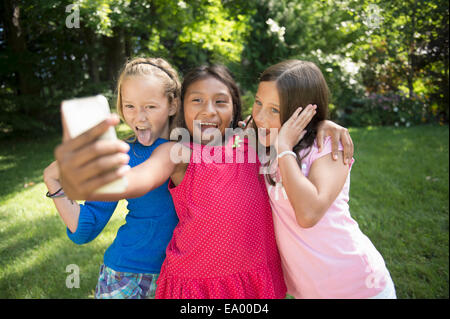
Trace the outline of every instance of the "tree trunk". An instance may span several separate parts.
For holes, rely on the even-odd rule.
[[[416,42],[415,38],[416,26],[416,10],[417,6],[416,1],[413,1],[413,9],[411,19],[412,19],[411,24],[412,25],[410,45],[408,55],[408,73],[407,80],[408,84],[409,96],[411,99],[414,95],[414,90],[413,86],[415,66],[415,56]]]
[[[39,94],[40,89],[38,83],[39,83],[33,73],[33,65],[30,59],[31,55],[27,49],[25,33],[20,24],[20,7],[17,0],[3,0],[2,12],[7,43],[20,63],[17,63],[17,67],[15,71],[18,81],[17,85],[18,89],[18,95],[32,95]]]
[[[106,51],[106,73],[108,81],[116,81],[118,76],[118,72],[126,61],[125,43],[123,30],[116,28],[113,31],[114,36],[110,37],[104,37],[103,41]]]
[[[98,46],[96,45],[97,39],[95,32],[88,28],[85,28],[84,37],[87,44],[90,49],[87,53],[87,60],[89,77],[93,83],[99,83],[100,79],[98,59],[98,53],[97,55]]]

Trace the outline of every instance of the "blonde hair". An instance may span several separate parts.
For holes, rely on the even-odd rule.
[[[154,76],[160,79],[164,86],[165,94],[169,102],[169,106],[173,105],[176,109],[178,113],[180,102],[181,85],[177,71],[165,60],[161,58],[146,58],[138,57],[126,62],[121,71],[118,79],[116,91],[117,97],[116,107],[120,117],[126,123],[123,113],[122,104],[122,95],[121,91],[123,82],[127,76]],[[171,127],[176,113],[169,117],[169,127]],[[127,139],[128,141],[133,142],[137,139],[134,135]]]

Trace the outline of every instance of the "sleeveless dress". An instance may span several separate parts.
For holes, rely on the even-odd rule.
[[[169,187],[179,220],[166,251],[166,256],[157,283],[156,298],[183,299],[199,298],[203,299],[224,298],[232,299],[251,298],[285,298],[286,288],[283,278],[280,259],[275,239],[271,209],[263,177],[259,172],[260,165],[254,149],[250,148],[246,139],[238,143],[231,137],[226,146],[211,146],[191,143],[192,155],[184,178],[178,186],[169,181]]]
[[[272,186],[266,181],[274,218],[274,225],[288,292],[288,294],[300,299],[330,299],[395,298],[395,289],[389,272],[381,255],[367,236],[363,234],[356,221],[352,218],[349,207],[350,177],[350,171],[340,193],[316,225],[309,228],[303,228],[297,222],[294,209],[291,204],[283,186],[279,166],[274,162],[276,186]],[[323,150],[319,153],[316,140],[310,150],[305,148],[299,152],[298,157],[303,158],[301,168],[303,175],[308,177],[312,166],[315,161],[332,152],[331,138],[327,137],[323,145]],[[339,150],[344,150],[340,143]],[[350,163],[351,170],[354,159]]]

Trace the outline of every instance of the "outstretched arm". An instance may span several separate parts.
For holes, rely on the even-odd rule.
[[[110,127],[119,124],[119,118],[114,115],[82,134],[71,140],[68,136],[67,131],[63,118],[64,142],[55,149],[55,157],[58,163],[61,184],[68,198],[74,200],[94,200],[113,201],[129,197],[139,197],[162,184],[168,179],[175,167],[170,158],[170,146],[174,143],[165,143],[159,146],[148,160],[132,169],[128,166],[124,166],[129,160],[127,153],[130,146],[121,140],[102,140],[98,138]],[[128,180],[128,186],[125,192],[113,194],[96,194],[95,190],[119,178],[126,175]]]
[[[112,126],[117,125],[121,119],[114,115],[82,134],[76,137],[71,139],[68,134],[64,119],[62,119],[63,129],[63,143],[57,146],[54,152],[55,158],[58,164],[61,184],[67,197],[73,200],[86,200],[90,194],[101,186],[113,181],[123,176],[126,170],[130,166],[124,166],[129,160],[127,153],[129,149],[129,145],[123,141],[117,140],[103,140],[98,138]]]
[[[132,198],[143,196],[148,192],[164,184],[173,173],[175,169],[176,165],[171,159],[170,155],[170,151],[175,142],[166,142],[166,143],[159,145],[153,152],[149,159],[139,165],[132,168],[124,174],[128,184],[125,192],[121,193],[102,194],[92,193],[88,195],[89,200],[106,201],[113,201],[121,199]]]

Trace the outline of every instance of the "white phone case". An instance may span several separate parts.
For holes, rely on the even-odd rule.
[[[104,120],[110,115],[110,109],[107,99],[102,95],[97,95],[97,96],[67,100],[62,102],[61,110],[68,130],[69,136],[73,138],[83,133]],[[118,193],[126,191],[127,182],[126,178],[122,177],[108,184],[101,187],[94,192],[97,193]],[[111,127],[99,138],[104,139],[115,140],[117,137],[114,128]]]

